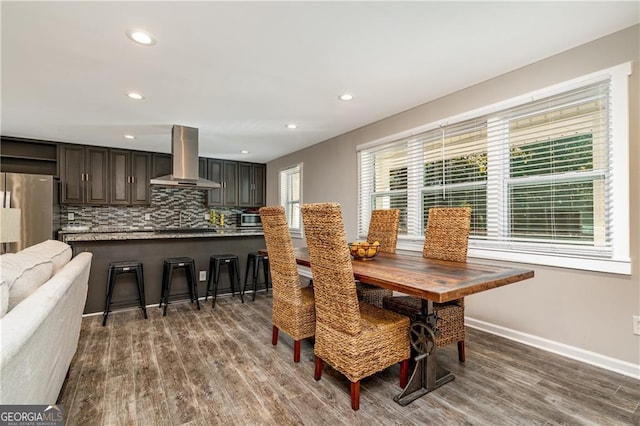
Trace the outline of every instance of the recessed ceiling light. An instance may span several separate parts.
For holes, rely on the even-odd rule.
[[[247,150],[241,150],[241,152],[240,150],[241,154],[247,154],[250,152]]]
[[[128,95],[127,96],[132,99],[137,100],[141,100],[145,97],[140,94],[135,92],[130,92],[126,94]]]
[[[156,43],[155,39],[149,34],[143,31],[139,30],[133,30],[126,33],[129,38],[135,42],[143,45],[148,46],[155,45]]]
[[[296,129],[297,127],[297,125],[293,123],[290,123],[285,126],[289,129]]]
[[[341,95],[340,94],[339,99],[345,101],[349,101],[353,99],[353,95],[349,93],[345,93]]]
[[[135,139],[135,136],[128,134],[127,134],[123,136],[127,139]]]

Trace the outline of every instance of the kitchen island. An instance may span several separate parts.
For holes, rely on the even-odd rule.
[[[152,230],[136,229],[125,230],[105,229],[98,232],[91,231],[79,232],[60,231],[59,239],[71,245],[74,255],[81,252],[93,252],[93,259],[89,280],[89,288],[84,314],[103,312],[105,303],[108,267],[110,262],[130,260],[143,262],[146,305],[158,305],[160,298],[164,258],[189,256],[195,260],[198,283],[198,296],[204,297],[208,279],[209,257],[213,254],[231,253],[238,255],[240,262],[240,282],[243,287],[248,252],[262,250],[265,246],[262,229],[187,229],[168,228]],[[134,274],[124,274],[118,276],[113,298],[114,304],[120,301],[131,301],[131,307],[137,306],[137,297]],[[187,293],[186,277],[183,270],[176,270],[173,277],[172,294]],[[218,295],[232,294],[226,267],[221,274]],[[205,278],[201,281],[203,270]]]

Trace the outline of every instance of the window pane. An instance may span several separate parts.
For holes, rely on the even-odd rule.
[[[289,229],[293,231],[300,231],[301,229],[300,207],[301,199],[301,165],[296,165],[296,166],[280,171],[280,205],[284,207],[288,223]]]
[[[592,136],[588,134],[558,140],[533,143],[511,148],[511,163],[510,167],[511,177],[519,177],[565,173],[575,171],[593,170],[593,157]]]
[[[296,202],[293,203],[289,203],[286,208],[286,215],[288,219],[290,229],[301,229],[300,210],[300,204]]]
[[[594,182],[569,182],[565,183],[537,184],[511,186],[510,191],[510,230],[513,238],[522,237],[528,239],[545,239],[591,241],[594,237]]]
[[[427,223],[429,207],[472,207],[472,212],[470,236],[483,236],[487,234],[486,211],[486,186],[474,186],[469,188],[450,190],[444,197],[441,191],[424,191],[422,203],[424,214],[422,228],[425,229]]]

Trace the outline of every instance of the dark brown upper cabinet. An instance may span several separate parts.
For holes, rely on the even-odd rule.
[[[151,172],[151,154],[144,152],[110,149],[110,204],[115,205],[140,205],[149,204],[150,200],[150,194],[149,183]]]
[[[212,181],[220,183],[221,188],[213,189],[208,191],[208,206],[238,206],[238,162],[215,159],[207,159],[207,174],[206,178]]]
[[[77,145],[60,145],[60,152],[61,204],[79,204],[100,205],[109,203],[109,175],[108,171],[109,157],[107,148]]]
[[[250,163],[239,163],[238,182],[239,180],[238,189],[239,206],[246,207],[259,207],[264,206],[265,200],[265,187],[264,183],[265,179],[265,170],[266,168],[264,164]]]

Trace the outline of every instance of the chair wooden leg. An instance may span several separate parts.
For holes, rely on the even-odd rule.
[[[300,361],[301,344],[300,340],[294,340],[294,363],[299,363]]]
[[[459,341],[458,343],[457,341],[458,348],[458,352],[459,362],[465,363],[465,348],[464,341]]]
[[[351,406],[354,411],[356,411],[359,409],[360,389],[360,381],[356,381],[358,382],[351,382],[351,387],[350,391],[351,395]]]
[[[279,329],[275,326],[273,326],[272,331],[272,345],[277,345],[278,341],[278,337]]]
[[[404,389],[406,386],[408,382],[409,360],[410,359],[406,359],[400,362],[400,387]]]
[[[322,372],[323,364],[323,363],[322,359],[317,356],[315,356],[315,367],[314,378],[316,381],[320,380]]]

